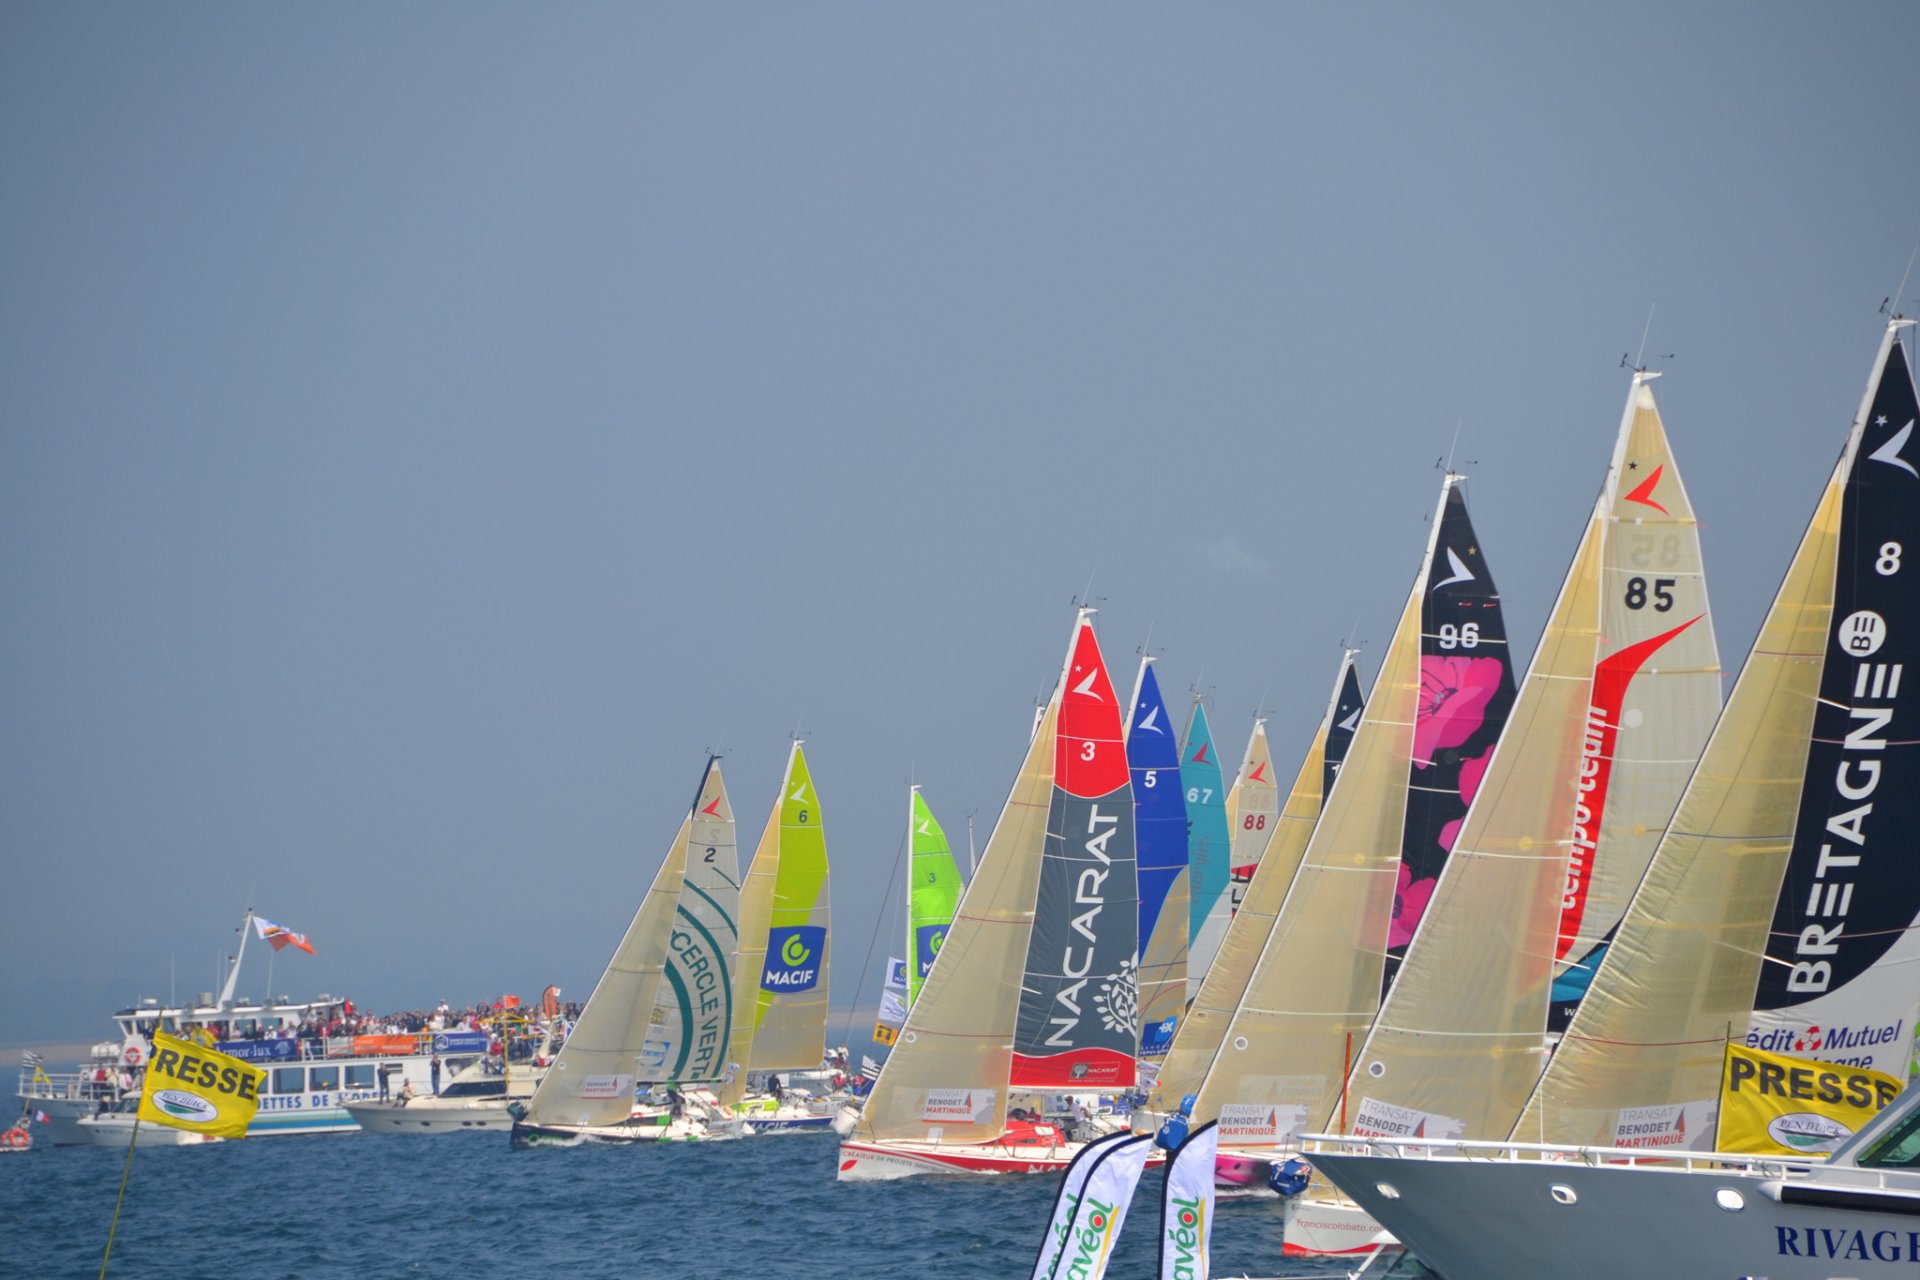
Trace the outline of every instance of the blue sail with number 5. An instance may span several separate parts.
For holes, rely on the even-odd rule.
[[[1149,656],[1142,658],[1126,728],[1126,748],[1134,800],[1139,898],[1139,978],[1140,1056],[1153,1059],[1165,1055],[1186,1002],[1188,935],[1188,827],[1178,747]]]

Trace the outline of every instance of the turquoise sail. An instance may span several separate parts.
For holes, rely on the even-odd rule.
[[[1188,999],[1194,996],[1223,939],[1232,913],[1230,893],[1231,836],[1226,813],[1226,794],[1217,753],[1203,705],[1196,699],[1182,750],[1180,766],[1189,828],[1190,942],[1188,961]]]

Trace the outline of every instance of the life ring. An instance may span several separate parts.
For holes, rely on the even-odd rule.
[[[128,1065],[139,1065],[142,1059],[142,1049],[137,1045],[129,1045],[125,1048],[123,1056],[125,1061]]]
[[[17,1128],[11,1128],[0,1134],[0,1145],[10,1148],[25,1148],[31,1143],[30,1135],[24,1130]]]

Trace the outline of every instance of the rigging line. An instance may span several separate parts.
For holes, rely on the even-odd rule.
[[[1650,330],[1656,304],[1650,303],[1649,312],[1643,331],[1642,338],[1635,359],[1635,371],[1644,371],[1644,353]]]
[[[1898,288],[1895,292],[1892,299],[1893,314],[1898,317],[1901,307],[1901,299],[1908,281],[1912,274],[1916,258],[1920,258],[1920,243],[1917,243]]]
[[[870,963],[874,945],[886,919],[891,913],[893,887],[907,850],[907,834],[903,831],[883,900],[885,908],[876,919],[857,979],[854,1005],[848,1010],[843,1026],[841,1040],[842,1044],[851,1044],[851,1027],[855,1013],[859,1010],[864,988],[864,981],[870,968]],[[907,963],[913,963],[913,956],[908,956]]]

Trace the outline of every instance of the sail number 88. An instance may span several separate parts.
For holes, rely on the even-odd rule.
[[[1656,612],[1667,612],[1673,608],[1674,600],[1672,589],[1677,580],[1673,578],[1657,578],[1653,580],[1652,593]],[[1624,601],[1627,608],[1635,610],[1644,609],[1648,600],[1648,584],[1645,578],[1636,576],[1628,580]]]
[[[1470,622],[1457,627],[1450,623],[1441,625],[1437,632],[1438,647],[1443,650],[1451,650],[1457,648],[1473,649],[1477,647],[1480,639],[1479,624]]]

